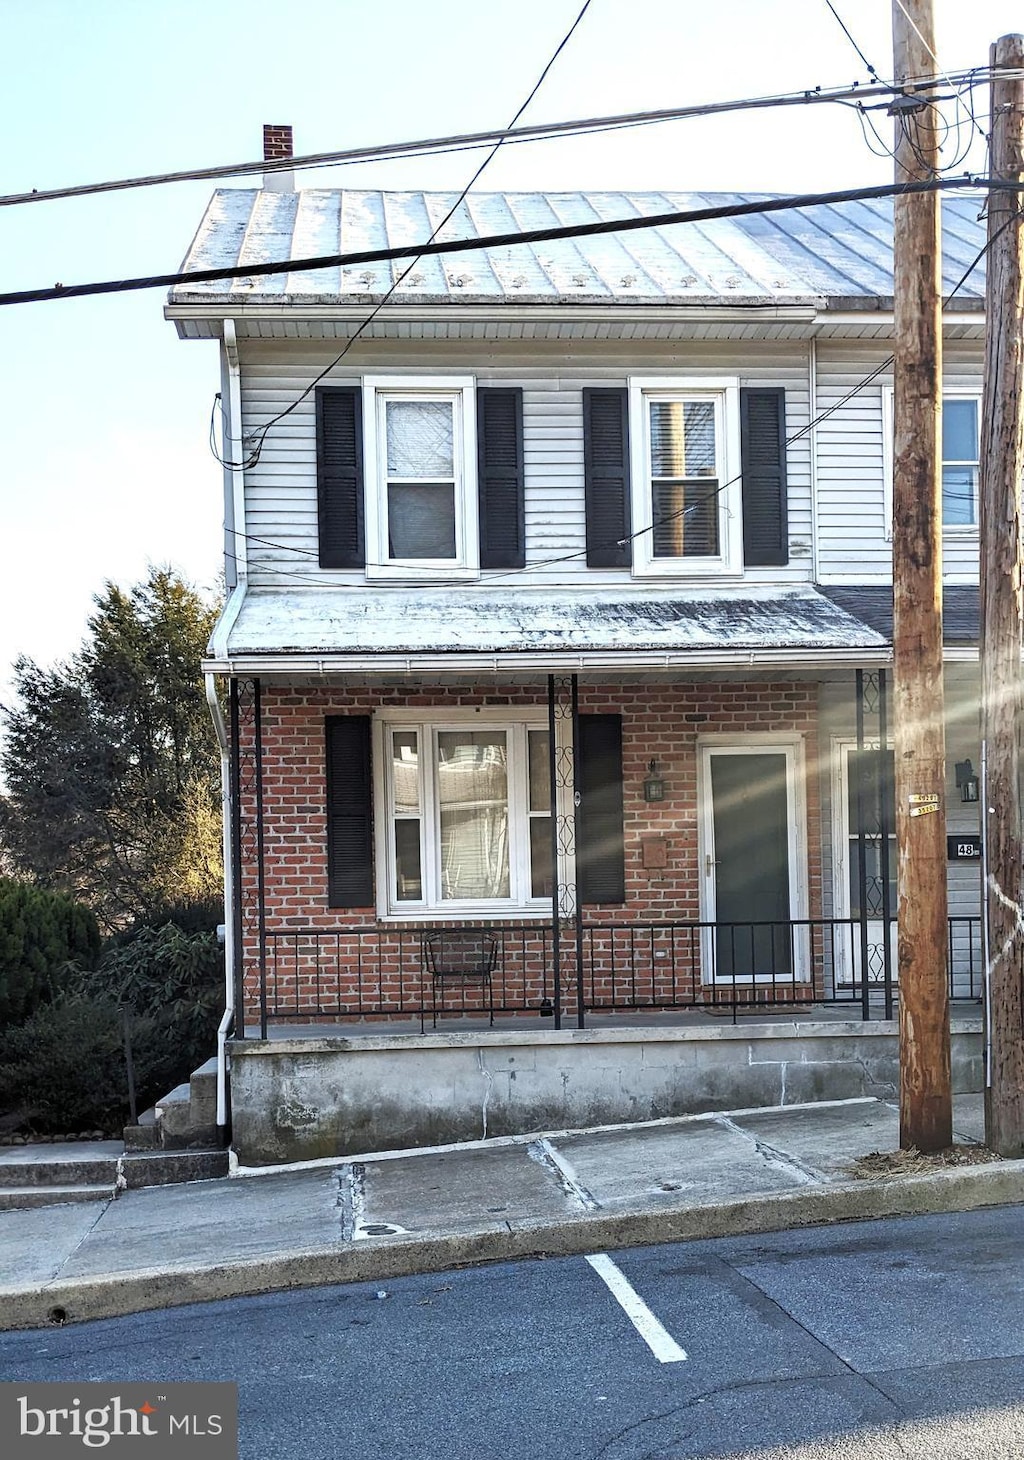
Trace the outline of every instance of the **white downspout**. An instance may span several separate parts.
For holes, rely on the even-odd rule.
[[[230,772],[230,748],[222,711],[216,692],[216,676],[209,671],[205,675],[206,693],[220,750],[221,796],[223,825],[222,846],[224,869],[224,911],[225,1009],[217,1031],[216,1125],[222,1133],[227,1125],[227,1036],[233,1027],[235,1008],[234,965],[235,935],[233,911],[234,903],[234,872],[231,834],[232,812]]]
[[[222,660],[227,657],[229,633],[241,607],[247,584],[247,571],[240,368],[234,321],[227,319],[223,323],[222,379],[226,388],[224,449],[225,473],[225,578],[232,588],[212,637],[209,653]],[[206,694],[221,756],[222,849],[224,868],[224,907],[225,1009],[217,1030],[216,1124],[222,1132],[227,1128],[228,1084],[227,1036],[235,1024],[235,989],[234,864],[232,842],[232,809],[229,741],[213,672],[205,673]]]
[[[816,421],[817,415],[817,363],[816,338],[812,336],[809,342],[808,363],[808,405],[810,426],[809,437],[811,509],[812,581],[815,585],[819,582],[818,481],[818,433]]]
[[[233,573],[226,573],[227,583],[244,583],[247,578],[247,548],[245,502],[244,444],[242,436],[242,420],[240,366],[234,320],[224,319],[223,324],[224,367],[222,373],[227,395],[225,414],[226,434],[223,444],[226,475],[231,479],[226,495],[230,502],[230,512],[226,511],[226,534],[231,534],[226,546],[230,557],[226,567],[233,564]]]

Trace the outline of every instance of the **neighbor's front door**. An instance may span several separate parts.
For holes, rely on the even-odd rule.
[[[746,746],[703,747],[704,838],[704,917],[715,924],[708,951],[715,979],[792,979],[801,948],[792,927],[797,901],[796,818],[794,812],[794,752],[792,747]]]

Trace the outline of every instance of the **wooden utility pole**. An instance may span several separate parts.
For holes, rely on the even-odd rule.
[[[939,193],[896,197],[894,205],[894,261],[895,329],[893,511],[895,792],[898,859],[898,942],[901,1147],[933,1153],[952,1144],[952,1109],[947,968],[947,903],[944,789],[945,761],[942,632],[941,469],[941,381],[942,377]],[[939,123],[925,87],[919,104],[911,94],[917,81],[937,72],[931,0],[892,0],[895,83],[908,93],[893,104],[896,121],[896,182],[932,179],[939,174]]]
[[[983,829],[985,837],[987,952],[985,1015],[987,1070],[985,1101],[986,1144],[1003,1157],[1024,1156],[1024,845],[1022,839],[1020,778],[1024,691],[1022,682],[1021,477],[1024,464],[1024,239],[1018,219],[1023,198],[1016,193],[991,191],[987,207],[989,246],[986,291],[986,346],[980,458],[980,526],[982,733],[984,773]],[[993,77],[991,84],[991,176],[1020,184],[1024,178],[1024,80]],[[1024,68],[1024,36],[1008,34],[991,47],[992,68]]]

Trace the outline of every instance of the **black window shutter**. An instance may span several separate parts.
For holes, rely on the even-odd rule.
[[[779,566],[787,564],[789,560],[786,468],[785,391],[781,388],[742,388],[740,392],[744,563],[748,566]]]
[[[488,388],[477,389],[478,479],[481,568],[512,568],[525,566],[525,502],[523,436],[523,401],[521,388]]]
[[[587,563],[591,567],[629,567],[631,563],[629,493],[629,443],[627,390],[623,388],[584,388],[583,393],[585,494]]]
[[[329,907],[367,907],[373,904],[372,800],[370,716],[331,716],[326,718],[326,768],[328,897]]]
[[[319,563],[324,568],[361,568],[365,563],[363,515],[362,404],[360,387],[325,387],[316,389],[316,431]]]
[[[623,903],[625,899],[625,868],[622,763],[622,716],[613,714],[603,715],[582,715],[579,719],[579,740],[580,762],[578,779],[581,796],[577,858],[577,883],[581,902],[593,904]]]

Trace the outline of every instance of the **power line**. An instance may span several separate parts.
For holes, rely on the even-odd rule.
[[[345,357],[423,256],[421,249],[402,272],[396,276],[387,291],[348,339],[340,353],[321,370],[289,405],[258,428],[253,444],[242,464],[226,461],[213,450],[214,458],[233,469],[239,466],[246,470],[258,461],[267,436],[274,425],[288,416]],[[555,50],[529,93],[514,115],[506,131],[510,130],[522,116],[537,94],[555,62],[582,21],[592,1],[585,0],[583,5],[569,29]],[[428,245],[433,243],[454,215],[501,147],[504,139],[504,133],[496,141],[488,154],[429,236]]]
[[[656,215],[527,230],[468,239],[460,239],[231,267],[179,272],[67,286],[58,284],[48,288],[0,293],[0,306],[127,292],[186,284],[255,277],[425,257],[648,229],[727,218],[751,216],[847,202],[866,201],[924,192],[960,190],[1024,190],[1024,186],[998,179],[965,174],[960,177],[804,194],[668,212]]]
[[[841,28],[874,82],[883,84],[876,70],[868,60],[865,54],[856,41],[831,0],[824,0],[827,6]]]
[[[888,98],[902,89],[880,82],[877,86],[813,87],[793,92],[677,107],[529,125],[509,132],[494,130],[329,151],[284,159],[271,159],[202,167],[71,186],[0,195],[0,208],[190,181],[211,181],[224,178],[302,170],[484,148],[501,139],[505,145],[718,115],[737,111],[779,108],[794,105],[815,105],[868,97]],[[922,79],[917,85],[926,87],[944,79],[948,86],[978,83],[993,73],[988,66]]]
[[[842,396],[786,438],[784,444],[787,449],[835,414],[895,363],[891,353]],[[521,580],[524,574],[577,560],[587,555],[588,547],[529,564],[523,568],[494,572],[473,582],[459,581],[460,591],[476,590],[510,577]],[[1024,215],[1024,211],[1019,211],[1005,221],[996,235],[985,243],[968,265],[943,301],[943,308],[947,307],[967,281],[1001,234]],[[626,546],[647,533],[694,510],[692,506],[660,517],[650,524],[624,537],[602,543],[603,547]],[[317,559],[319,554],[312,550],[284,544],[232,529],[232,536],[238,539]],[[324,587],[324,580],[277,567],[274,574],[293,580],[303,586]],[[711,492],[696,505],[701,506],[741,480],[742,474],[738,473]],[[227,552],[226,557],[233,562],[239,561],[235,554]],[[439,582],[434,585],[421,583],[416,586],[449,586]],[[437,569],[438,574],[450,574],[448,569]],[[379,563],[366,566],[385,566]]]

